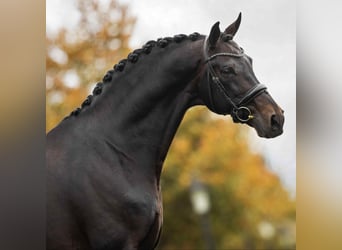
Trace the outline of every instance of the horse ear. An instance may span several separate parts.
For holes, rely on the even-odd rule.
[[[221,22],[217,22],[212,26],[208,40],[209,42],[209,46],[210,48],[214,48],[216,45],[216,43],[218,39],[220,36],[221,32],[219,27],[219,23]]]
[[[224,32],[226,34],[232,36],[230,37],[234,37],[234,36],[238,30],[241,22],[241,12],[240,12],[238,17],[235,22],[228,26]]]

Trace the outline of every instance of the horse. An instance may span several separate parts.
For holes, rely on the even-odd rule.
[[[237,19],[222,32],[217,21],[212,27],[208,36],[195,33],[188,35],[181,34],[149,41],[139,49],[135,50],[109,70],[82,104],[47,134],[46,152],[47,172],[47,234],[46,241],[47,249],[91,249],[140,250],[155,249],[160,238],[163,212],[160,179],[163,163],[171,143],[186,111],[196,105],[204,105],[217,114],[230,115],[235,123],[241,123],[253,127],[260,137],[273,138],[283,133],[284,112],[271,96],[266,87],[257,80],[252,67],[252,60],[233,39],[240,26],[241,12]]]

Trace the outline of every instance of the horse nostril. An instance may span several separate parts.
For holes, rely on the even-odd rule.
[[[280,116],[279,116],[275,114],[274,113],[271,117],[271,124],[272,130],[277,130],[281,129],[282,125],[281,126]]]

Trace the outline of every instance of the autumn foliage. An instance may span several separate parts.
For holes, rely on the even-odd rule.
[[[211,208],[209,213],[210,225],[217,249],[293,249],[295,245],[295,201],[290,198],[277,176],[268,169],[262,156],[249,150],[246,132],[248,128],[233,123],[229,117],[223,119],[213,115],[203,106],[188,111],[174,139],[163,169],[161,182],[163,194],[164,216],[163,232],[158,249],[204,249],[205,244],[198,215],[194,214],[190,201],[190,185],[195,178],[207,187],[211,202]],[[66,29],[60,30],[57,37],[46,37],[47,52],[46,63],[46,130],[48,131],[59,123],[66,116],[81,104],[93,87],[116,62],[127,56],[130,50],[128,43],[136,19],[128,14],[128,7],[119,4],[114,0],[109,1],[109,5],[105,8],[96,1],[88,0],[79,0],[78,6],[81,16],[78,28],[71,32]],[[265,239],[260,235],[259,224],[265,222],[273,225],[275,232],[271,238]]]
[[[47,51],[46,64],[46,114],[47,112],[46,130],[48,131],[52,128],[75,108],[79,107],[82,102],[91,91],[96,83],[101,80],[107,70],[112,68],[115,62],[127,56],[130,50],[128,46],[128,42],[136,19],[128,15],[127,6],[120,5],[114,1],[109,1],[109,5],[102,5],[97,1],[87,0],[85,1],[77,1],[79,13],[82,15],[77,29],[72,31],[65,29],[60,30],[57,36],[53,38],[49,37],[46,38]]]
[[[188,112],[179,129],[173,143],[165,164],[162,177],[162,185],[164,204],[164,226],[165,234],[160,249],[203,249],[203,239],[198,217],[193,213],[189,198],[191,182],[195,178],[201,181],[207,188],[211,198],[211,209],[210,216],[214,237],[218,249],[263,249],[267,243],[278,249],[293,247],[294,239],[295,202],[290,200],[288,193],[284,190],[278,177],[268,170],[261,155],[250,152],[246,138],[246,128],[233,124],[230,119],[213,118],[205,108],[194,108]],[[266,242],[259,236],[258,225],[265,221],[273,224],[276,232],[274,238]],[[179,228],[186,228],[186,234],[179,235]]]

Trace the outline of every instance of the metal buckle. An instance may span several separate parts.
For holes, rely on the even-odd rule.
[[[246,122],[254,118],[254,117],[251,112],[249,108],[242,106],[243,107],[238,107],[238,108],[234,110],[234,113],[237,119],[241,122]]]

